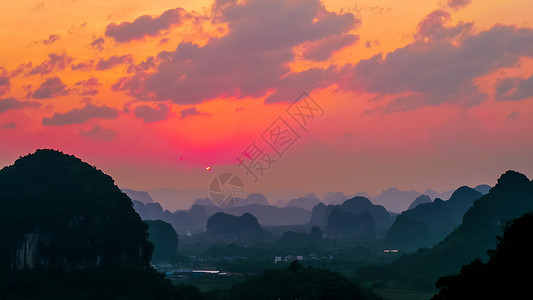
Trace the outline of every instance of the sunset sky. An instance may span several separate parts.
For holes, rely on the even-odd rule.
[[[11,165],[19,156],[34,152],[38,148],[53,148],[79,157],[112,176],[120,187],[142,190],[166,187],[177,189],[206,189],[214,175],[230,171],[243,179],[246,192],[294,189],[321,194],[329,191],[378,193],[385,188],[449,190],[463,185],[494,184],[499,175],[510,168],[533,177],[533,2],[529,0],[406,0],[318,1],[314,0],[170,1],[119,0],[101,1],[72,0],[2,1],[0,16],[0,166]],[[269,167],[256,179],[237,162],[249,160],[245,155],[252,144],[259,147],[263,168],[270,157]],[[293,104],[295,110],[306,100],[318,108],[302,127],[290,115],[290,105],[305,91],[311,96]],[[278,153],[265,142],[271,128],[288,125],[293,138],[285,136],[284,153]]]

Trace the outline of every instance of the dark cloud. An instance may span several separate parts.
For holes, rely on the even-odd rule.
[[[168,44],[166,43],[170,42],[171,39],[167,37],[166,38],[162,38],[159,42],[158,44],[161,45]]]
[[[37,74],[41,75],[45,75],[57,70],[63,70],[71,63],[73,59],[66,54],[65,53],[61,54],[50,53],[47,60],[44,61],[40,64],[32,68],[32,63],[26,66],[30,68],[30,70],[26,72],[25,76],[37,75]]]
[[[101,51],[105,48],[104,47],[105,39],[102,37],[96,39],[91,42],[90,47],[96,50]]]
[[[305,91],[311,91],[315,89],[326,87],[334,83],[338,80],[340,74],[346,72],[345,70],[337,68],[336,66],[332,66],[327,69],[312,68],[302,72],[289,74],[284,79],[280,81],[276,87],[276,92],[265,99],[265,103],[286,102],[292,102]]]
[[[56,34],[51,34],[47,39],[39,40],[41,41],[36,41],[30,44],[28,47],[30,47],[37,44],[49,45],[54,43],[55,42],[60,39],[60,35]]]
[[[54,97],[67,94],[68,90],[67,91],[66,86],[59,77],[53,77],[45,80],[33,94],[33,98],[40,99],[45,99]]]
[[[34,87],[30,84],[28,85],[23,85],[22,87],[23,89],[26,93],[25,98],[28,99],[32,98],[33,92],[32,87]]]
[[[449,8],[456,9],[465,7],[471,3],[473,1],[471,0],[446,0],[446,3]]]
[[[180,116],[181,114],[180,119],[183,119],[190,116],[201,115],[209,115],[206,113],[204,113],[197,110],[196,107],[186,109],[182,110],[181,109]]]
[[[89,78],[89,79],[75,83],[75,86],[80,88],[78,91],[80,95],[85,96],[92,96],[96,95],[99,91],[98,91],[97,87],[102,85],[101,84],[97,78],[93,77]]]
[[[157,65],[156,61],[157,59],[152,56],[151,56],[144,61],[137,64],[130,64],[128,68],[128,73],[138,73],[148,71],[155,68]]]
[[[10,88],[10,78],[7,76],[2,76],[0,73],[0,97],[8,92],[9,92]]]
[[[419,42],[431,42],[437,40],[447,40],[461,38],[468,34],[473,26],[473,23],[464,23],[462,22],[455,26],[448,26],[451,22],[451,13],[441,10],[437,10],[432,12],[421,21],[418,25],[417,31],[414,38]]]
[[[25,63],[18,65],[15,69],[10,72],[10,77],[15,77],[22,73],[26,70],[30,69],[32,67],[32,63],[30,61],[29,63]]]
[[[461,23],[450,28],[444,25],[447,19],[446,14],[433,13],[422,22],[416,35],[419,39],[413,43],[385,55],[378,55],[360,62],[353,68],[353,76],[348,88],[383,94],[405,94],[379,109],[388,112],[410,110],[426,105],[437,105],[447,102],[457,103],[465,107],[475,105],[486,99],[486,95],[478,91],[473,81],[476,77],[481,76],[502,67],[512,67],[524,56],[533,56],[533,29],[497,25],[487,31],[483,31],[477,34],[465,33],[471,26]]]
[[[0,113],[7,112],[5,111],[11,110],[27,108],[38,108],[42,105],[40,103],[33,101],[20,101],[15,98],[8,98],[0,100]]]
[[[133,76],[121,78],[111,87],[112,91],[116,92],[121,91],[128,91],[130,95],[140,100],[148,101],[152,101],[153,97],[148,93],[147,93],[145,88],[144,83],[150,76],[148,73],[141,72]]]
[[[158,103],[157,108],[146,105],[142,105],[135,107],[134,111],[134,115],[138,118],[142,119],[146,123],[155,122],[165,120],[169,117],[170,109],[168,105],[163,103]]]
[[[99,126],[101,125],[95,124],[92,128],[88,130],[84,130],[80,129],[80,135],[81,135],[88,138],[96,140],[108,141],[112,140],[115,136],[115,132],[111,129],[106,129]]]
[[[113,23],[109,24],[106,29],[105,35],[112,38],[118,42],[127,42],[138,39],[141,39],[146,36],[156,36],[163,30],[168,29],[172,26],[182,23],[188,15],[185,10],[180,8],[172,9],[166,11],[156,18],[148,15],[141,16],[132,22],[123,22],[119,24]]]
[[[370,48],[374,46],[374,45],[379,46],[380,44],[379,40],[375,40],[373,41],[367,41],[365,42],[365,46],[366,48]]]
[[[10,122],[12,123],[6,123],[1,125],[0,127],[4,129],[15,129],[17,126],[15,122]]]
[[[71,65],[71,69],[77,71],[88,71],[92,69],[93,67],[94,62],[91,59],[90,61],[82,62],[78,64],[73,64]]]
[[[63,113],[56,113],[51,117],[46,117],[42,119],[42,124],[48,126],[58,126],[70,124],[79,124],[84,123],[92,119],[114,119],[118,117],[118,110],[104,105],[103,106],[99,106],[89,103],[82,108],[77,108],[67,112]]]
[[[83,23],[78,26],[72,26],[68,31],[69,34],[73,34],[87,26],[87,22],[85,22]]]
[[[524,79],[519,77],[512,77],[501,80],[497,83],[495,95],[495,101],[504,101],[508,100],[512,101],[523,100],[528,98],[533,97],[533,76]]]
[[[114,90],[126,90],[137,99],[155,101],[171,100],[175,103],[184,104],[195,104],[222,96],[233,97],[257,97],[262,96],[272,89],[279,89],[290,70],[288,63],[294,60],[294,47],[306,44],[316,43],[321,46],[313,56],[323,58],[338,50],[338,47],[328,47],[319,41],[327,41],[330,36],[337,36],[340,41],[344,43],[351,38],[344,38],[360,21],[351,13],[335,13],[327,11],[322,2],[315,0],[304,1],[264,0],[234,1],[215,1],[213,12],[216,20],[228,24],[229,34],[219,38],[213,38],[203,47],[190,43],[180,43],[174,52],[161,52],[158,56],[159,61],[155,71],[149,74],[141,72],[121,80],[114,85]],[[292,99],[313,83],[297,81],[302,85],[293,88],[299,92],[289,95],[279,95],[274,99]]]
[[[132,59],[131,55],[127,55],[119,56],[114,55],[106,59],[100,59],[96,66],[97,71],[98,70],[104,70],[109,69],[122,64],[127,64],[132,63]]]
[[[331,36],[314,43],[308,45],[304,50],[302,54],[302,58],[317,61],[324,61],[328,60],[333,53],[347,46],[355,43],[359,38],[358,36],[349,34],[351,35],[343,35]]]
[[[48,39],[42,40],[41,43],[45,45],[49,45],[55,42],[60,39],[60,36],[56,34],[51,34],[53,35],[49,35]]]

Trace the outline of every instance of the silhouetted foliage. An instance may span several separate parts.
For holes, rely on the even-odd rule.
[[[77,158],[54,150],[38,150],[33,154],[22,157],[13,164],[0,170],[0,299],[200,299],[194,287],[173,287],[170,281],[149,266],[153,245],[147,239],[147,226],[133,209],[131,199],[119,190],[111,177]]]
[[[423,203],[419,204],[415,207],[404,212],[396,218],[395,223],[388,229],[387,236],[387,241],[394,247],[402,247],[413,248],[417,247],[430,246],[446,237],[457,226],[461,223],[463,215],[472,205],[474,201],[480,198],[482,194],[466,186],[463,186],[456,190],[452,195],[449,200],[445,201],[438,198],[433,202]],[[416,199],[420,202],[428,200],[430,198],[420,198],[425,196],[421,196]]]
[[[207,229],[207,233],[210,237],[220,239],[241,239],[258,240],[271,237],[270,233],[262,228],[255,217],[249,213],[245,213],[239,217],[220,212],[213,215],[208,219],[206,229]]]
[[[43,269],[24,270],[0,274],[0,299],[22,299],[26,300],[37,299],[83,299],[122,300],[131,299],[148,300],[165,299],[186,300],[201,299],[200,291],[196,288],[191,286],[180,286],[176,287],[162,275],[151,268],[146,267],[142,268],[121,264],[109,264],[104,266],[72,271],[67,273],[63,271],[49,268]]]
[[[346,212],[340,207],[335,207],[333,211],[328,215],[326,230],[327,234],[338,237],[351,237],[374,236],[376,232],[375,222],[371,215],[366,211],[357,216],[352,213]]]
[[[502,225],[509,221],[533,210],[533,183],[528,180],[526,176],[514,171],[508,171],[499,178],[496,186],[491,189],[489,193],[476,200],[473,205],[464,215],[462,224],[460,225],[441,242],[430,248],[420,248],[416,253],[404,255],[392,262],[388,268],[389,272],[387,277],[393,279],[410,288],[425,289],[434,289],[434,285],[439,277],[456,273],[460,270],[461,266],[477,258],[484,260],[488,258],[486,254],[487,250],[494,247],[496,240],[496,236],[502,234]],[[381,280],[381,278],[372,277],[376,272],[371,271],[372,267],[359,268],[356,274],[356,278]]]
[[[323,234],[322,230],[318,227],[317,226],[313,226],[311,229],[310,235],[314,238],[319,240],[323,239]]]
[[[114,183],[113,179],[99,170],[75,157],[51,150],[38,150],[33,154],[20,158],[11,166],[3,168],[0,173],[0,260],[2,268],[29,268],[41,265],[60,265],[66,269],[75,269],[81,267],[116,261],[126,261],[140,265],[148,265],[153,248],[152,244],[147,240],[147,226],[133,209],[131,200]]]
[[[413,219],[407,215],[402,214],[397,217],[395,222],[387,232],[386,236],[387,240],[394,244],[403,246],[406,245],[422,245],[426,243],[429,239],[431,234],[427,224]]]
[[[288,268],[284,269],[269,270],[261,275],[252,277],[245,281],[244,283],[233,286],[230,290],[222,291],[218,290],[207,293],[203,296],[207,299],[255,299],[253,300],[289,299],[381,299],[369,290],[361,288],[339,273],[326,270],[315,269],[311,267],[305,267],[295,261]]]
[[[349,213],[358,217],[365,214],[363,223],[370,225],[368,215],[371,216],[375,228],[367,232],[373,231],[372,234],[375,234],[376,229],[381,230],[385,230],[391,226],[393,220],[391,219],[390,215],[384,207],[380,205],[375,205],[365,197],[357,196],[343,202],[341,205],[329,205],[327,206],[322,203],[319,203],[313,207],[309,224],[323,228],[327,228],[328,224],[328,220],[330,216],[334,211],[340,209],[345,212]]]
[[[476,259],[469,264],[462,267],[460,274],[440,278],[436,285],[441,290],[432,299],[515,299],[522,298],[530,293],[531,275],[533,268],[533,237],[531,233],[533,229],[533,214],[529,213],[514,221],[506,227],[503,237],[499,237],[496,250],[487,252],[490,257],[487,263],[483,263],[480,259]]]

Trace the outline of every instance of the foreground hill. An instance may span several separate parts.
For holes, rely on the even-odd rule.
[[[291,299],[356,299],[360,300],[381,299],[371,291],[361,288],[339,273],[327,270],[315,269],[311,267],[304,267],[295,261],[288,268],[284,269],[269,270],[261,275],[252,277],[247,280],[243,283],[233,286],[230,290],[222,291],[218,290],[206,293],[204,297],[209,300],[221,299],[248,299],[252,300]]]
[[[440,278],[436,285],[441,290],[433,299],[437,300],[444,299],[519,299],[530,293],[531,273],[533,266],[533,258],[531,254],[533,250],[533,237],[531,233],[533,229],[533,214],[529,213],[513,221],[505,230],[503,237],[499,237],[496,250],[488,252],[490,258],[487,264],[478,259],[462,267],[461,274]]]
[[[67,270],[95,266],[108,262],[123,261],[138,265],[148,266],[153,247],[147,239],[147,226],[133,210],[131,200],[114,183],[112,178],[95,168],[75,157],[51,150],[38,150],[33,154],[20,158],[11,166],[3,168],[0,172],[0,241],[0,266],[4,269],[30,269],[40,266],[58,265]]]
[[[154,247],[147,239],[147,226],[133,209],[131,200],[114,183],[113,179],[99,170],[75,157],[52,150],[38,150],[33,154],[21,157],[13,165],[0,169],[0,298],[5,299],[181,299],[183,294],[148,265]]]
[[[441,242],[431,248],[421,248],[415,253],[402,256],[388,266],[359,268],[357,274],[360,278],[371,279],[394,279],[409,287],[431,289],[439,277],[459,272],[461,266],[476,258],[487,259],[486,251],[494,247],[496,240],[496,236],[502,234],[502,226],[507,222],[524,214],[533,211],[533,183],[524,175],[514,171],[508,171],[498,179],[497,184],[490,192],[474,202],[473,206],[465,213],[462,224],[460,225]]]

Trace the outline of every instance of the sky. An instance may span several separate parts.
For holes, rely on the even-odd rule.
[[[53,148],[79,157],[112,176],[120,187],[144,190],[159,188],[206,189],[216,175],[229,172],[241,177],[246,193],[290,189],[321,194],[331,190],[350,194],[362,190],[374,195],[387,188],[446,191],[463,185],[494,184],[501,173],[511,169],[533,176],[533,26],[529,12],[533,11],[533,2],[526,0],[405,0],[318,1],[312,0],[122,1],[66,0],[2,1],[0,29],[0,166],[11,165],[18,157],[42,148]]]

